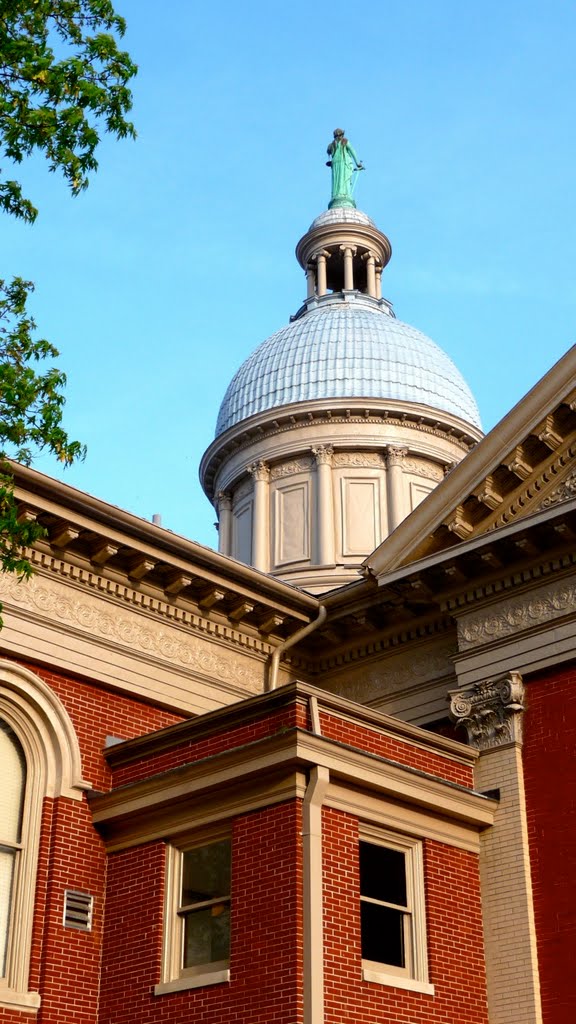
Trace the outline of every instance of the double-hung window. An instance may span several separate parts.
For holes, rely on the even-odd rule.
[[[155,990],[157,995],[181,989],[229,981],[230,933],[231,845],[229,838],[215,838],[180,849],[169,846],[167,865],[167,890],[163,979]]]
[[[375,831],[361,836],[359,853],[360,869],[360,916],[363,976],[365,980],[374,981],[433,994],[433,987],[428,983],[422,846],[419,841],[399,835]]]

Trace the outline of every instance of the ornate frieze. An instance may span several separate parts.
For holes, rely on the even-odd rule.
[[[297,474],[310,471],[312,467],[312,459],[309,457],[304,457],[297,459],[293,459],[287,462],[272,467],[269,479],[274,480]]]
[[[443,479],[445,474],[443,468],[433,463],[424,460],[410,459],[406,459],[403,465],[404,471],[409,474],[440,482]]]
[[[469,743],[480,750],[487,750],[499,747],[511,742],[522,743],[522,714],[524,710],[524,688],[521,675],[513,671],[495,679],[479,682],[468,688],[451,691],[450,716],[457,725],[466,728]]]
[[[225,624],[216,622],[133,588],[34,549],[26,549],[26,554],[36,570],[43,570],[27,581],[21,581],[9,574],[0,574],[0,599],[47,614],[52,618],[70,622],[85,623],[87,628],[92,629],[92,615],[98,614],[96,621],[101,625],[100,636],[108,636],[111,628],[126,637],[131,630],[121,617],[120,608],[128,606],[129,621],[144,630],[141,648],[147,650],[143,615],[160,620],[167,619],[189,632],[213,636],[215,640],[267,656],[273,649],[269,644]],[[115,625],[109,626],[109,618]]]
[[[500,602],[497,609],[492,609],[468,615],[459,620],[457,625],[459,649],[463,651],[500,639],[574,612],[576,608],[576,581],[564,580]]]
[[[339,452],[334,455],[333,464],[336,468],[373,468],[384,469],[384,459],[378,452]]]

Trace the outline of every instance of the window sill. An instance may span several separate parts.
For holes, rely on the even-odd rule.
[[[228,968],[223,970],[213,971],[207,970],[205,973],[193,975],[183,976],[174,980],[157,984],[154,988],[154,995],[158,996],[175,992],[218,984],[226,983],[230,982],[230,971]]]
[[[388,986],[400,988],[404,990],[418,992],[427,995],[434,996],[435,992],[434,985],[430,983],[411,978],[363,967],[362,970],[362,980]]]
[[[39,1009],[41,1002],[41,997],[39,993],[35,992],[20,992],[13,989],[0,987],[0,1007],[5,1007],[14,1010],[20,1010],[26,1012],[34,1012]]]

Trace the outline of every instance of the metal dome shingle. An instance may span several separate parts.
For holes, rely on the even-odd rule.
[[[432,340],[416,329],[367,304],[327,302],[305,314],[267,339],[242,365],[230,383],[219,412],[216,436],[252,415],[293,403],[312,400],[356,398],[390,399],[422,404],[454,415],[477,427],[480,423],[477,406],[468,386],[452,361]]]

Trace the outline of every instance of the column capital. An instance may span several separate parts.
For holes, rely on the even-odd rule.
[[[311,449],[316,461],[317,465],[332,465],[334,450],[333,445],[319,445]]]
[[[267,463],[262,460],[260,460],[247,467],[247,471],[253,478],[255,482],[268,481],[270,476],[270,469]]]
[[[312,253],[311,258],[310,256],[311,261],[317,260],[321,257],[330,258],[331,254],[329,250],[325,249],[321,249]]]
[[[340,251],[344,253],[349,252],[353,255],[357,254],[357,246],[348,244],[341,244],[339,247]]]
[[[386,459],[388,467],[397,466],[401,466],[408,453],[408,449],[402,447],[388,446],[386,450]]]
[[[232,496],[230,492],[220,490],[217,493],[216,497],[217,501],[217,507],[219,512],[224,511],[231,511],[232,507]]]
[[[522,717],[524,709],[524,686],[520,672],[510,671],[504,675],[477,683],[463,689],[450,691],[450,716],[456,725],[466,728],[470,745],[482,751],[497,748],[513,742],[522,743]]]

